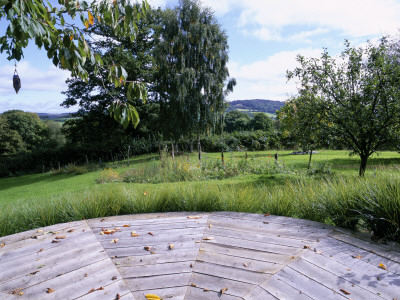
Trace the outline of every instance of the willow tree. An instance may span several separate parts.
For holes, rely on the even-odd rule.
[[[161,128],[164,133],[164,137],[175,140],[183,136],[199,137],[201,133],[215,131],[222,125],[225,106],[225,96],[231,91],[236,83],[234,79],[229,79],[229,74],[227,66],[228,60],[228,50],[227,35],[218,23],[210,9],[201,6],[200,2],[196,0],[181,0],[175,9],[167,9],[162,16],[162,25],[159,29],[159,39],[154,52],[158,69],[158,74],[155,81],[157,96],[160,102],[161,119],[162,123]]]

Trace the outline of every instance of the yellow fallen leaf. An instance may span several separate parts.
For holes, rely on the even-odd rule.
[[[18,295],[20,296],[24,295],[24,292],[19,292]]]
[[[66,239],[66,236],[58,236],[56,237],[54,238],[56,239]]]
[[[172,243],[168,245],[169,250],[172,250],[174,247],[174,243],[173,245]]]
[[[102,230],[100,233],[100,235],[104,235],[105,234]]]
[[[130,225],[124,225],[121,227],[130,227]]]
[[[5,243],[2,243],[0,246],[2,249],[5,245]]]
[[[224,289],[223,287],[220,291],[220,294],[223,295],[228,289],[226,286]]]
[[[214,226],[211,224],[209,224],[209,228],[212,228]]]
[[[136,231],[132,231],[131,234],[132,237],[136,237],[140,235],[136,234]]]
[[[188,216],[187,219],[198,219],[202,218],[202,216]]]
[[[212,237],[204,237],[203,240],[214,240],[214,238]]]
[[[89,22],[87,19],[84,23],[84,24],[87,30],[89,27]]]
[[[211,291],[208,289],[204,288],[203,291],[206,292]]]
[[[377,266],[380,268],[384,270],[387,270],[387,267],[382,263],[381,263]]]
[[[158,296],[153,294],[148,294],[144,296],[146,297],[145,298],[148,300],[161,300],[161,297]]]
[[[359,255],[354,256],[353,254],[352,258],[359,259],[363,258],[361,257],[363,256]]]
[[[39,230],[36,232],[40,233],[44,231],[43,230]]]
[[[49,294],[55,292],[55,290],[50,288],[49,289],[48,287],[46,292]]]
[[[193,283],[191,283],[192,288],[193,287],[197,287],[197,285]]]
[[[247,263],[243,263],[243,264],[246,268],[248,266]]]
[[[117,243],[119,240],[120,239],[114,239],[109,243]]]

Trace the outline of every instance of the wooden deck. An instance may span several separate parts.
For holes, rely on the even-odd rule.
[[[400,299],[400,249],[398,245],[378,244],[349,231],[314,222],[283,217],[238,213],[175,213],[117,216],[56,225],[0,238],[0,299],[145,299],[146,294],[155,294],[165,299],[334,299]]]

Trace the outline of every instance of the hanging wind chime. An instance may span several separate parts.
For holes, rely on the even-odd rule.
[[[15,69],[13,77],[13,86],[17,94],[21,87],[21,81],[17,72],[16,66],[16,62],[15,64]]]

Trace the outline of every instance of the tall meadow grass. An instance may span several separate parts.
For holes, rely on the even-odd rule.
[[[378,235],[400,241],[400,175],[393,173],[380,172],[380,176],[374,175],[366,178],[333,176],[315,178],[309,181],[301,177],[296,181],[288,181],[281,185],[271,187],[261,184],[250,184],[246,186],[215,181],[206,181],[187,184],[167,184],[155,189],[138,188],[124,183],[107,183],[84,193],[73,193],[44,200],[33,200],[26,202],[15,202],[4,207],[0,212],[0,236],[7,235],[30,229],[64,222],[116,215],[159,212],[199,211],[203,212],[220,211],[230,211],[256,213],[266,213],[318,221],[353,229],[361,227]]]

